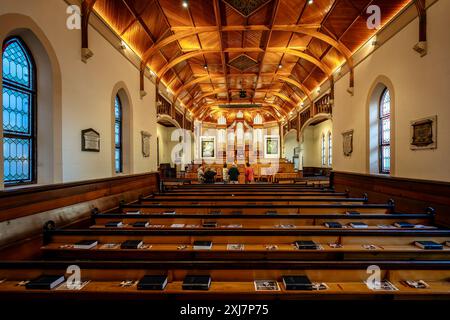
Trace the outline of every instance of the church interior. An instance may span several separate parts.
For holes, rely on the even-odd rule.
[[[255,301],[241,315],[267,315],[274,301],[411,301],[450,301],[450,124],[450,61],[450,0],[0,0],[1,79],[0,84],[0,299],[2,303],[128,302],[221,301]],[[173,309],[176,315],[200,316],[204,309]]]

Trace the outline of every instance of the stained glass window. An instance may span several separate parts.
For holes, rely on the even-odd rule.
[[[3,85],[2,92],[3,98],[2,104],[4,137],[3,142],[4,164],[4,181],[6,185],[10,185],[34,182],[36,176],[34,171],[35,165],[35,141],[36,141],[34,117],[35,113],[34,106],[36,93],[35,88],[35,67],[31,55],[23,42],[18,37],[8,39],[3,45],[2,58],[3,74],[2,72]]]
[[[331,166],[332,164],[332,135],[330,131],[328,134],[328,166]]]
[[[390,172],[391,148],[390,144],[391,138],[391,120],[390,115],[391,111],[390,96],[390,92],[386,88],[381,96],[379,110],[379,154],[380,158],[379,163],[379,169],[380,173],[389,174]]]
[[[115,105],[114,109],[115,117],[114,131],[115,141],[115,151],[114,155],[115,163],[115,173],[119,173],[123,172],[123,161],[122,138],[122,105],[119,96],[116,96],[115,101]]]
[[[321,162],[324,167],[326,164],[326,155],[325,140],[325,136],[326,135],[322,134],[321,145]]]

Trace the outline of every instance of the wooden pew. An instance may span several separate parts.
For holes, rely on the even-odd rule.
[[[82,271],[82,281],[90,281],[82,290],[28,290],[19,282],[33,279],[43,274],[65,274],[68,266],[75,261],[54,262],[46,261],[37,262],[22,262],[0,263],[0,278],[5,280],[0,284],[0,298],[4,301],[29,301],[35,299],[64,300],[68,299],[104,301],[110,300],[119,301],[142,299],[160,300],[169,299],[235,299],[237,294],[242,299],[266,300],[293,299],[310,299],[314,300],[331,299],[377,299],[384,297],[413,300],[420,299],[450,299],[450,262],[416,261],[404,261],[382,262],[378,261],[354,262],[338,262],[292,261],[287,265],[283,262],[254,262],[250,265],[237,261],[220,261],[204,264],[192,261],[188,262],[172,261],[131,262],[126,264],[112,261],[84,262],[78,260],[77,264]],[[327,289],[306,291],[286,290],[282,282],[282,275],[305,275],[314,283],[324,283]],[[367,268],[375,264],[380,267],[381,279],[390,281],[398,290],[392,291],[373,291],[365,283],[368,277]],[[139,291],[135,283],[145,275],[167,275],[168,284],[163,291]],[[211,287],[206,291],[182,290],[182,281],[188,274],[209,275],[212,280]],[[275,280],[278,284],[280,291],[255,291],[254,280]],[[428,289],[413,289],[406,285],[407,280],[424,280],[428,285]],[[124,281],[131,281],[132,285],[127,287],[119,285]]]
[[[378,259],[448,259],[450,255],[450,247],[446,246],[441,250],[427,250],[419,248],[414,245],[414,241],[435,241],[439,243],[445,243],[450,240],[450,230],[356,230],[352,229],[306,230],[224,230],[220,229],[204,230],[135,230],[85,229],[49,230],[45,235],[45,244],[42,250],[45,258],[60,259],[141,259],[182,259],[189,260],[240,259],[246,260],[261,259],[308,260],[315,259],[319,260]],[[132,250],[120,249],[120,245],[115,247],[103,247],[104,244],[120,244],[126,240],[142,240],[148,247]],[[81,240],[99,240],[99,246],[89,250],[77,250],[69,246]],[[299,250],[292,243],[300,240],[311,240],[322,247],[318,250]],[[193,241],[212,241],[213,245],[211,250],[193,250]],[[246,248],[241,251],[229,250],[227,244],[243,244]],[[338,243],[343,247],[334,247]],[[367,248],[373,244],[374,248]]]
[[[391,226],[396,222],[407,222],[412,224],[430,226],[434,226],[434,215],[425,213],[423,214],[408,214],[398,213],[374,215],[376,214],[362,214],[357,216],[337,214],[309,215],[305,214],[299,215],[244,215],[189,215],[189,214],[170,216],[171,215],[149,214],[145,215],[139,214],[102,213],[100,214],[94,213],[91,220],[93,224],[90,228],[106,228],[105,224],[111,221],[120,221],[125,225],[120,229],[128,229],[137,230],[132,226],[135,222],[142,221],[150,221],[150,228],[157,226],[163,226],[164,229],[171,228],[176,228],[171,225],[182,224],[187,225],[183,228],[194,229],[203,229],[202,224],[207,221],[214,221],[218,224],[217,228],[238,229],[275,229],[291,228],[296,229],[300,228],[327,229],[324,225],[325,222],[338,222],[345,227],[353,221],[366,223],[369,227],[368,229],[388,229],[387,225]],[[294,227],[284,227],[290,225]]]
[[[275,197],[245,198],[237,199],[234,197],[228,197],[216,199],[212,199],[203,196],[196,199],[184,199],[179,197],[149,198],[144,198],[140,199],[139,204],[154,204],[163,205],[178,204],[183,205],[198,204],[200,203],[213,206],[230,204],[245,205],[249,203],[273,205],[291,205],[314,204],[331,204],[335,203],[342,204],[363,204],[368,202],[368,198],[336,198],[332,197],[328,198],[314,198],[316,197],[298,199],[292,198],[279,199]]]
[[[229,214],[238,210],[245,214],[265,214],[269,211],[274,211],[278,214],[314,214],[337,213],[345,214],[347,212],[356,211],[360,213],[370,213],[374,214],[393,213],[395,208],[394,203],[391,202],[387,204],[320,204],[298,205],[259,205],[254,203],[218,205],[193,204],[185,205],[174,204],[168,205],[146,204],[132,203],[134,204],[121,204],[120,209],[124,212],[122,213],[139,211],[143,214],[158,213],[162,213],[170,211],[174,211],[178,214],[208,214],[212,212],[220,211],[224,214]]]
[[[285,192],[282,193],[273,191],[267,192],[212,192],[204,191],[200,192],[196,191],[197,192],[175,193],[159,193],[153,194],[144,198],[145,199],[152,199],[150,198],[159,199],[169,198],[173,199],[177,198],[184,199],[199,199],[203,198],[214,199],[223,199],[227,197],[232,197],[235,199],[243,198],[247,199],[251,199],[270,198],[276,197],[278,199],[292,199],[315,198],[328,198],[332,197],[337,198],[347,198],[349,194],[345,193],[319,192],[313,193],[309,192],[307,193]]]

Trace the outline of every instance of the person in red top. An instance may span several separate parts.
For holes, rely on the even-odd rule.
[[[253,169],[247,161],[246,165],[245,174],[245,183],[252,183],[254,180],[254,171]]]

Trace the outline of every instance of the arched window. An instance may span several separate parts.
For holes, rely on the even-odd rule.
[[[325,166],[326,164],[326,153],[325,140],[325,136],[326,135],[322,134],[321,143],[321,160],[322,166]]]
[[[36,71],[34,61],[28,49],[21,39],[17,37],[13,37],[4,42],[2,50],[2,60],[3,70],[2,74],[3,86],[2,90],[3,100],[2,104],[3,110],[3,129],[4,181],[5,185],[15,185],[36,182],[36,127],[35,123],[36,119]]]
[[[118,94],[115,99],[114,113],[115,117],[114,133],[115,141],[115,149],[114,153],[115,167],[115,173],[123,173],[123,140],[122,131],[123,115],[122,104]]]
[[[390,119],[391,110],[390,93],[387,87],[383,92],[380,99],[379,108],[379,168],[379,172],[385,174],[390,174],[391,150],[391,117]]]
[[[332,167],[332,135],[330,131],[328,134],[328,166]]]

